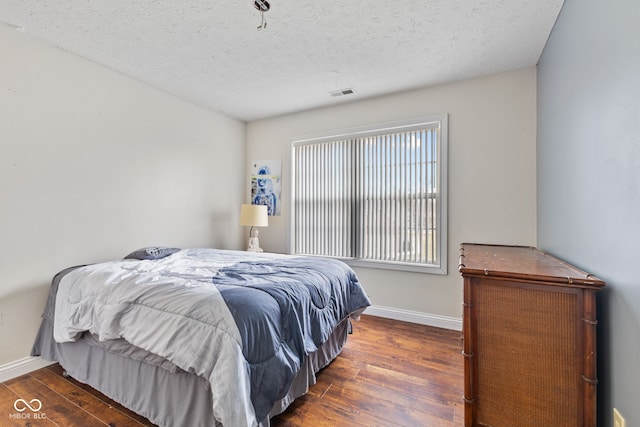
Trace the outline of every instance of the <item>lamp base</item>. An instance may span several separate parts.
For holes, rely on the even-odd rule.
[[[263,249],[261,248],[260,247],[258,235],[258,230],[252,230],[251,232],[251,236],[249,239],[248,244],[247,251],[252,252],[263,252]]]

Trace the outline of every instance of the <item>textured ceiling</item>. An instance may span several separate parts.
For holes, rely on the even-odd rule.
[[[204,107],[247,121],[409,89],[531,66],[537,62],[564,0],[428,0],[362,1],[320,0],[316,1],[270,0],[271,8],[265,15],[267,29],[258,29],[261,19],[251,0],[221,2],[197,0],[152,0],[135,2],[130,0],[0,0],[0,21],[42,38],[54,45]],[[328,92],[350,87],[356,92],[352,95],[331,98]]]

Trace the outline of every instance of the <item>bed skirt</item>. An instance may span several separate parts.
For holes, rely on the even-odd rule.
[[[210,386],[209,381],[180,369],[168,369],[157,363],[148,363],[138,358],[131,358],[119,353],[91,344],[89,340],[81,339],[74,342],[60,344],[53,340],[53,323],[44,317],[32,352],[32,356],[40,356],[47,360],[58,362],[71,377],[92,387],[117,402],[148,419],[155,424],[168,427],[179,426],[208,427],[220,425],[213,417]],[[316,373],[331,362],[340,352],[345,345],[350,327],[350,319],[346,318],[336,327],[328,340],[315,352],[306,357],[286,396],[275,403],[267,418],[258,427],[269,427],[271,418],[283,412],[296,398],[306,394],[310,386],[316,383]]]

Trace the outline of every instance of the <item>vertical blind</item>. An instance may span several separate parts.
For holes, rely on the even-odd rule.
[[[439,259],[440,189],[440,125],[436,122],[414,129],[375,133],[315,141],[293,142],[293,172],[292,249],[294,253],[337,257],[386,262],[429,264],[438,264]]]

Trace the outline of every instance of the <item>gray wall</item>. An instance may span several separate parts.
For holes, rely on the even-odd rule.
[[[539,247],[576,265],[605,280],[608,287],[598,295],[599,337],[599,426],[612,426],[612,407],[620,409],[627,426],[640,426],[640,409],[638,393],[640,382],[640,271],[637,264],[640,238],[640,3],[636,0],[615,0],[607,2],[592,0],[567,0],[541,58],[538,69],[537,205]]]

